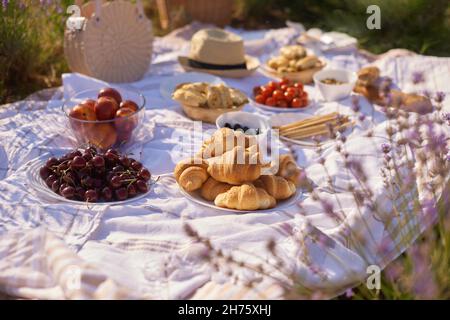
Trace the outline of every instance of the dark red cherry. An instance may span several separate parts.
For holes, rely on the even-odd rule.
[[[73,187],[69,186],[61,190],[61,195],[67,199],[73,198],[75,194],[75,189]]]
[[[143,180],[140,179],[136,181],[136,186],[139,192],[144,193],[146,193],[148,191],[148,187],[147,183]]]
[[[122,201],[127,199],[128,195],[127,189],[125,187],[121,187],[121,188],[115,190],[115,196],[117,200]]]
[[[86,200],[86,201],[91,202],[96,202],[98,200],[98,196],[96,190],[92,189],[90,189],[86,191],[84,196]]]
[[[151,174],[149,170],[145,168],[143,168],[139,171],[138,175],[140,179],[141,178],[146,181],[149,181],[151,177]]]

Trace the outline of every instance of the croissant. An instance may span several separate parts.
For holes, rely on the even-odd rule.
[[[294,183],[280,176],[264,175],[254,182],[254,186],[262,188],[268,192],[272,196],[277,200],[283,200],[288,198],[292,196],[296,191],[296,187]]]
[[[294,159],[291,154],[284,154],[279,156],[279,169],[276,175],[284,178],[292,182],[297,187],[303,182],[301,178],[301,170],[297,165],[296,161]]]
[[[177,181],[185,190],[190,192],[199,189],[204,183],[208,179],[207,166],[208,166],[205,160],[198,158],[189,158],[179,162],[176,166],[174,170],[174,175]]]
[[[196,156],[206,159],[213,157],[219,156],[228,151],[232,150],[234,147],[239,146],[246,148],[257,144],[256,138],[245,134],[245,133],[227,128],[222,128],[219,130],[217,130],[209,140],[205,141],[200,151]]]
[[[210,176],[206,182],[205,182],[201,188],[201,196],[205,199],[209,201],[214,201],[218,194],[227,192],[227,191],[233,187],[232,185],[226,183],[220,182],[216,180],[211,177]]]
[[[261,174],[262,165],[259,161],[259,153],[250,153],[240,147],[236,147],[231,150],[223,154],[222,156],[210,159],[207,171],[212,177],[218,181],[228,183],[234,185],[239,185],[245,182],[251,182],[259,178]]]
[[[276,200],[265,191],[264,189],[255,187],[253,184],[244,184],[240,186],[235,186],[226,192],[218,195],[215,199],[215,205],[221,207],[233,209],[244,210],[255,210],[273,208],[276,204]]]

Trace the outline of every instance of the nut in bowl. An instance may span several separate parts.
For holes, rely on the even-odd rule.
[[[314,76],[314,80],[315,84],[321,93],[323,97],[326,101],[337,101],[349,97],[354,87],[357,80],[357,76],[356,73],[342,69],[327,69],[317,72]]]
[[[313,83],[313,75],[320,70],[324,68],[325,63],[316,56],[308,53],[304,47],[300,45],[292,45],[290,46],[286,46],[280,49],[280,54],[277,56],[269,59],[264,67],[264,70],[273,76],[280,78],[284,78],[295,81],[299,81],[303,83]]]
[[[246,95],[239,90],[228,87],[224,84],[212,85],[202,82],[200,82],[179,84],[172,95],[172,98],[180,103],[184,111],[190,119],[204,121],[210,123],[214,123],[219,116],[227,112],[241,110],[248,101]]]
[[[69,121],[70,127],[79,145],[93,145],[101,150],[105,150],[112,147],[118,147],[132,141],[137,130],[143,119],[145,110],[145,98],[140,94],[136,92],[128,90],[119,90],[111,88],[106,88],[99,90],[88,90],[77,93],[66,101],[62,107]]]

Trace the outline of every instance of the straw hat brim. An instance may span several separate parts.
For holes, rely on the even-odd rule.
[[[234,78],[242,78],[248,76],[254,72],[258,68],[260,64],[259,60],[255,57],[245,55],[246,65],[246,69],[235,69],[219,70],[211,69],[197,68],[190,66],[188,62],[189,58],[185,56],[179,56],[178,59],[180,64],[185,71],[192,71],[203,72],[219,76]]]

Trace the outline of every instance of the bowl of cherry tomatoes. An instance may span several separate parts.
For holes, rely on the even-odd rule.
[[[285,78],[280,81],[270,81],[264,85],[253,87],[253,99],[251,99],[251,104],[256,107],[272,111],[290,111],[303,110],[311,105],[310,96],[304,87],[303,83],[294,81]]]

